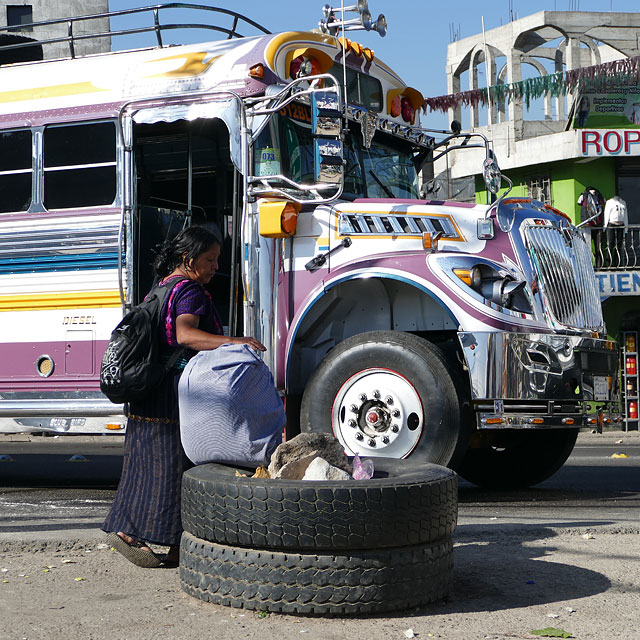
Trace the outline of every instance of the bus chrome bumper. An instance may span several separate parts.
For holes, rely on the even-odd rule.
[[[117,433],[124,433],[126,418],[123,413],[124,407],[112,403],[101,394],[95,397],[76,397],[80,394],[68,394],[72,397],[62,398],[36,398],[31,394],[13,394],[1,394],[0,401],[0,433],[27,433],[32,432],[80,434]]]
[[[620,423],[618,379],[618,351],[615,343],[607,340],[566,335],[477,332],[460,332],[459,337],[470,379],[472,403],[478,419],[478,428],[561,428]]]

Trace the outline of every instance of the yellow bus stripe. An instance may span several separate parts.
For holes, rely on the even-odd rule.
[[[0,92],[0,102],[4,103],[60,97],[107,91],[111,90],[97,87],[91,82],[76,83],[59,85]]]
[[[5,296],[0,296],[0,312],[19,311],[96,308],[103,307],[120,307],[121,303],[119,291],[76,292],[29,294]]]

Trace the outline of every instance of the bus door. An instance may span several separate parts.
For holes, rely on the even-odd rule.
[[[228,129],[221,120],[200,118],[192,121],[159,122],[133,125],[134,168],[133,175],[132,228],[132,266],[133,304],[138,303],[152,287],[155,278],[153,264],[159,248],[185,227],[194,224],[216,224],[224,237],[219,270],[209,286],[216,307],[225,325],[229,309],[229,293],[231,266],[231,219],[233,210],[235,169],[230,158]]]

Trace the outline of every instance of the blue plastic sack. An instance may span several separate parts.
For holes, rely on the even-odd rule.
[[[274,385],[273,377],[265,363],[248,345],[227,344],[210,351],[201,351],[189,361],[180,379],[178,387],[181,437],[184,450],[189,459],[195,464],[214,462],[251,466],[266,465],[275,449],[281,442],[286,419],[282,401]]]

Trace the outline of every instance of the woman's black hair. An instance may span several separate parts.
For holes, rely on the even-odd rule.
[[[164,243],[154,262],[154,270],[159,277],[163,278],[170,274],[179,266],[183,264],[188,265],[216,244],[222,247],[222,237],[218,227],[208,222],[206,226],[191,226],[184,229],[171,240]]]

